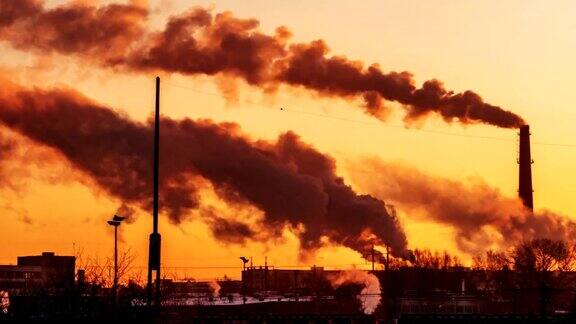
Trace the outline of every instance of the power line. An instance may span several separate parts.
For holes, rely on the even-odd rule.
[[[282,112],[286,112],[330,119],[346,122],[388,128],[400,129],[406,131],[413,131],[447,136],[482,139],[506,142],[515,142],[517,139],[469,134],[461,134],[434,130],[421,128],[408,128],[404,125],[387,124],[382,122],[377,122],[365,121],[330,115],[299,110],[289,109],[283,107],[279,109]],[[218,93],[203,91],[198,89],[169,82],[165,82],[165,84],[175,87],[206,95],[227,99],[227,97]],[[561,143],[541,142],[535,141],[531,143],[535,145],[559,147],[576,147],[576,144],[566,143]],[[245,100],[241,103],[261,107],[268,107],[267,105],[249,100]]]
[[[297,269],[308,269],[314,266],[316,267],[331,268],[353,267],[367,266],[367,263],[353,263],[349,264],[343,264],[321,265],[268,265],[268,268],[275,268],[282,269],[286,268]],[[222,265],[206,265],[204,266],[164,266],[163,269],[194,269],[199,270],[222,269],[242,269],[242,266]],[[110,265],[105,265],[101,266],[97,265],[87,265],[82,267],[85,269],[104,268],[110,268],[114,266]],[[138,266],[131,266],[130,269],[147,269],[147,266],[140,265]],[[265,266],[253,266],[257,269]]]

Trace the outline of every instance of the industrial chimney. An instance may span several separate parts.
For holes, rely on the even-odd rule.
[[[518,161],[519,167],[519,188],[518,190],[519,196],[525,206],[531,210],[533,209],[533,197],[532,180],[531,165],[533,161],[531,157],[530,144],[530,133],[528,124],[520,127],[519,140],[519,157]]]

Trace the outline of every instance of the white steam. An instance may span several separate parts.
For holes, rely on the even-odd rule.
[[[213,292],[213,297],[218,297],[221,287],[217,282],[213,280],[213,281],[208,282],[208,284],[212,290]]]
[[[376,276],[365,271],[357,270],[347,270],[340,272],[339,275],[331,279],[331,283],[333,287],[338,287],[343,284],[348,283],[357,283],[363,285],[364,287],[361,292],[357,297],[360,302],[361,302],[364,313],[368,314],[372,314],[380,303],[381,299],[381,288],[379,280]]]

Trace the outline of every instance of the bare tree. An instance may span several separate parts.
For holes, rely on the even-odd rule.
[[[494,271],[511,269],[510,268],[513,263],[511,256],[506,252],[489,250],[483,255],[478,255],[473,258],[473,263],[472,268],[478,270]]]
[[[563,266],[567,266],[570,264],[569,260],[571,257],[569,248],[565,242],[560,240],[540,239],[535,239],[523,242],[515,248],[512,254],[515,269],[521,271],[527,271],[546,272],[560,269]]]
[[[450,255],[446,250],[442,253],[437,252],[433,252],[427,249],[419,250],[421,249],[415,249],[413,253],[415,257],[411,260],[412,266],[417,268],[438,269],[446,269],[454,267],[458,267],[462,266],[460,259],[456,256]]]
[[[112,258],[105,258],[103,259],[97,256],[85,256],[82,248],[76,252],[76,256],[77,268],[85,270],[85,279],[88,284],[101,287],[109,287],[113,284],[114,268],[114,264]],[[136,277],[134,271],[134,265],[137,255],[129,248],[120,252],[118,256],[118,277],[120,283],[126,283],[130,280],[138,278]]]

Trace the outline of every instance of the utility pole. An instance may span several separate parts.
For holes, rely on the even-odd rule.
[[[250,290],[253,295],[255,291],[255,269],[253,263],[253,257],[251,256],[250,258],[251,282]]]
[[[118,279],[118,257],[117,238],[118,226],[115,225],[114,228],[114,273],[113,288],[114,308],[116,308],[117,302]]]
[[[114,274],[112,291],[113,307],[114,314],[116,314],[117,308],[117,303],[118,297],[117,299],[118,281],[118,243],[118,228],[125,217],[120,216],[118,215],[114,215],[112,220],[110,220],[107,222],[109,225],[114,227]]]
[[[267,256],[265,256],[265,260],[264,275],[264,290],[267,291],[268,289],[268,271]]]
[[[242,296],[243,306],[246,302],[246,284],[247,276],[246,269],[246,265],[249,261],[247,258],[242,256],[242,257],[239,258],[241,259],[243,263],[242,276],[241,274],[242,286]]]
[[[159,308],[160,306],[160,282],[161,236],[158,231],[159,193],[159,152],[160,130],[160,78],[156,77],[155,119],[154,128],[153,170],[153,231],[150,235],[149,240],[148,284],[147,289],[148,305],[152,306],[152,299],[154,294],[154,305]],[[154,293],[153,292],[153,280],[152,272],[155,271],[156,277]]]

